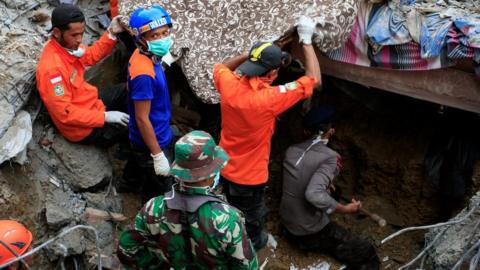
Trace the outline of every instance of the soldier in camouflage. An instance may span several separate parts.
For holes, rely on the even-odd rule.
[[[212,192],[218,182],[220,171],[226,164],[228,160],[228,156],[221,147],[217,146],[210,135],[202,131],[193,131],[180,138],[175,145],[175,160],[170,171],[177,181],[171,191],[162,196],[155,197],[146,203],[135,219],[134,229],[125,231],[121,234],[117,253],[120,260],[127,269],[167,269],[171,267],[175,269],[258,269],[258,264],[256,254],[251,242],[246,233],[243,216],[241,212]]]

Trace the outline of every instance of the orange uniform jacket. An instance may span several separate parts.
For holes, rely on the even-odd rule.
[[[311,96],[316,82],[313,78],[304,76],[293,82],[278,86],[271,86],[263,81],[258,77],[247,78],[238,76],[224,65],[216,63],[213,73],[214,83],[221,96],[221,108],[222,120],[220,146],[224,148],[230,157],[230,161],[222,171],[222,176],[235,183],[245,185],[259,185],[268,181],[268,166],[270,151],[271,138],[274,132],[276,116],[283,112],[300,100]]]
[[[37,87],[40,95],[54,123],[62,135],[67,139],[73,142],[80,141],[89,135],[92,131],[94,127],[102,127],[104,124],[104,117],[105,107],[102,101],[98,97],[98,91],[96,87],[86,82],[84,78],[85,67],[94,65],[110,53],[117,42],[110,39],[106,31],[105,34],[93,45],[89,47],[84,47],[86,50],[85,54],[80,58],[70,55],[53,37],[48,41],[41,56],[37,69],[36,75]]]

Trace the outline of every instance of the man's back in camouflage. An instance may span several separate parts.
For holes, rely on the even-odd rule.
[[[180,139],[175,145],[175,163],[180,160],[179,155],[185,161],[181,164],[174,163],[170,172],[175,177],[179,183],[174,192],[168,193],[164,196],[155,197],[146,203],[135,219],[134,229],[123,232],[120,238],[118,253],[118,257],[127,269],[167,269],[171,267],[175,269],[258,269],[257,258],[251,242],[247,235],[242,214],[219,197],[212,193],[215,184],[219,177],[219,172],[229,158],[220,147],[216,146],[211,137],[205,132],[193,131]]]
[[[225,203],[215,202],[206,202],[194,213],[185,212],[186,225],[181,224],[183,212],[178,210],[168,209],[163,195],[150,200],[143,208],[135,219],[135,229],[123,233],[120,240],[119,257],[124,256],[135,263],[129,266],[144,269],[164,269],[170,267],[177,269],[193,268],[198,269],[258,269],[255,251],[246,234],[243,219],[240,212]],[[185,191],[190,194],[202,194],[215,196],[204,189],[190,188]],[[190,240],[190,248],[185,241]]]

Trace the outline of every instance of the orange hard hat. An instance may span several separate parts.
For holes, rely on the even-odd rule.
[[[3,244],[5,244],[18,255],[24,254],[31,244],[32,240],[32,233],[21,224],[15,221],[11,220],[0,220],[0,241],[4,243],[0,243],[0,266],[8,262],[16,257],[10,250],[6,248]]]

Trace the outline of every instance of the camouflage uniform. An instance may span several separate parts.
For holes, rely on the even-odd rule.
[[[212,193],[210,187],[193,187],[183,183],[202,181],[198,179],[209,179],[220,171],[226,163],[228,157],[222,149],[216,145],[206,132],[193,131],[180,139],[175,146],[175,162],[172,167],[171,173],[180,183],[175,189],[176,199],[183,198],[187,201],[199,197],[214,199],[203,203],[194,211],[179,211],[170,207],[168,196],[158,196],[147,202],[135,219],[134,229],[123,232],[120,238],[118,253],[119,258],[127,269],[167,269],[171,266],[175,269],[258,269],[258,264],[256,254],[245,230],[244,219],[240,211],[230,206],[219,197]],[[192,168],[193,164],[198,168]]]

